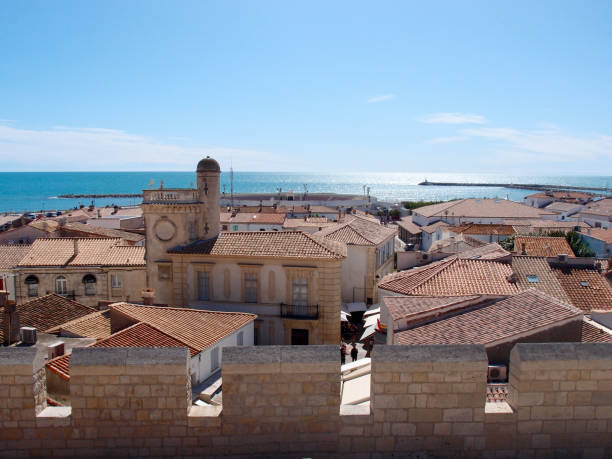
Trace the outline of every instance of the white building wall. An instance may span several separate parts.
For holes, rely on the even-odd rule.
[[[342,263],[342,302],[365,302],[366,282],[366,275],[368,251],[368,247],[349,244],[347,246],[347,256]]]

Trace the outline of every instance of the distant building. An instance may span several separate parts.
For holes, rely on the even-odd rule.
[[[30,245],[0,245],[0,290],[8,291],[9,294],[8,299],[16,302],[15,291],[16,293],[16,276],[13,269],[18,265],[22,258],[26,255],[30,248]]]
[[[514,248],[514,253],[522,255],[527,255],[541,257],[555,257],[563,254],[569,257],[576,257],[570,245],[564,237],[527,236],[518,235],[515,237]]]
[[[574,204],[580,204],[582,205],[592,201],[595,196],[590,193],[574,191],[549,191],[545,192],[541,192],[529,195],[524,197],[524,203],[529,206],[539,208],[544,207],[554,202]]]
[[[412,216],[404,217],[399,221],[395,222],[399,228],[398,236],[404,243],[409,244],[413,244],[416,249],[420,248],[421,243],[422,231],[421,227],[413,223]]]
[[[585,232],[581,233],[582,240],[595,252],[595,256],[601,258],[609,258],[612,254],[612,229],[592,228],[594,229],[589,229]]]

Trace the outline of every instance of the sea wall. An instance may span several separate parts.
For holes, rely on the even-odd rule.
[[[0,457],[49,456],[196,456],[259,455],[269,457],[389,456],[393,455],[503,457],[519,455],[526,457],[578,456],[605,457],[612,455],[612,344],[517,344],[511,354],[509,403],[485,404],[487,356],[482,346],[377,346],[372,355],[371,406],[340,406],[340,365],[336,346],[279,346],[224,348],[223,363],[223,407],[192,407],[187,349],[110,348],[74,348],[71,365],[71,407],[46,407],[46,384],[34,348],[0,348]]]

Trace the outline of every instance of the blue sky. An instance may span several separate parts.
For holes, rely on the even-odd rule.
[[[307,171],[483,172],[545,174],[612,174],[612,2],[520,1],[389,2],[267,1],[109,1],[0,2],[0,169],[9,171],[82,170],[191,170],[205,152],[218,158],[225,169],[232,163],[236,170]]]

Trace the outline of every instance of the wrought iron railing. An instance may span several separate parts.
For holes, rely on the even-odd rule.
[[[319,316],[319,312],[318,305],[292,305],[281,303],[280,306],[281,317],[285,318],[304,319],[316,320]]]

